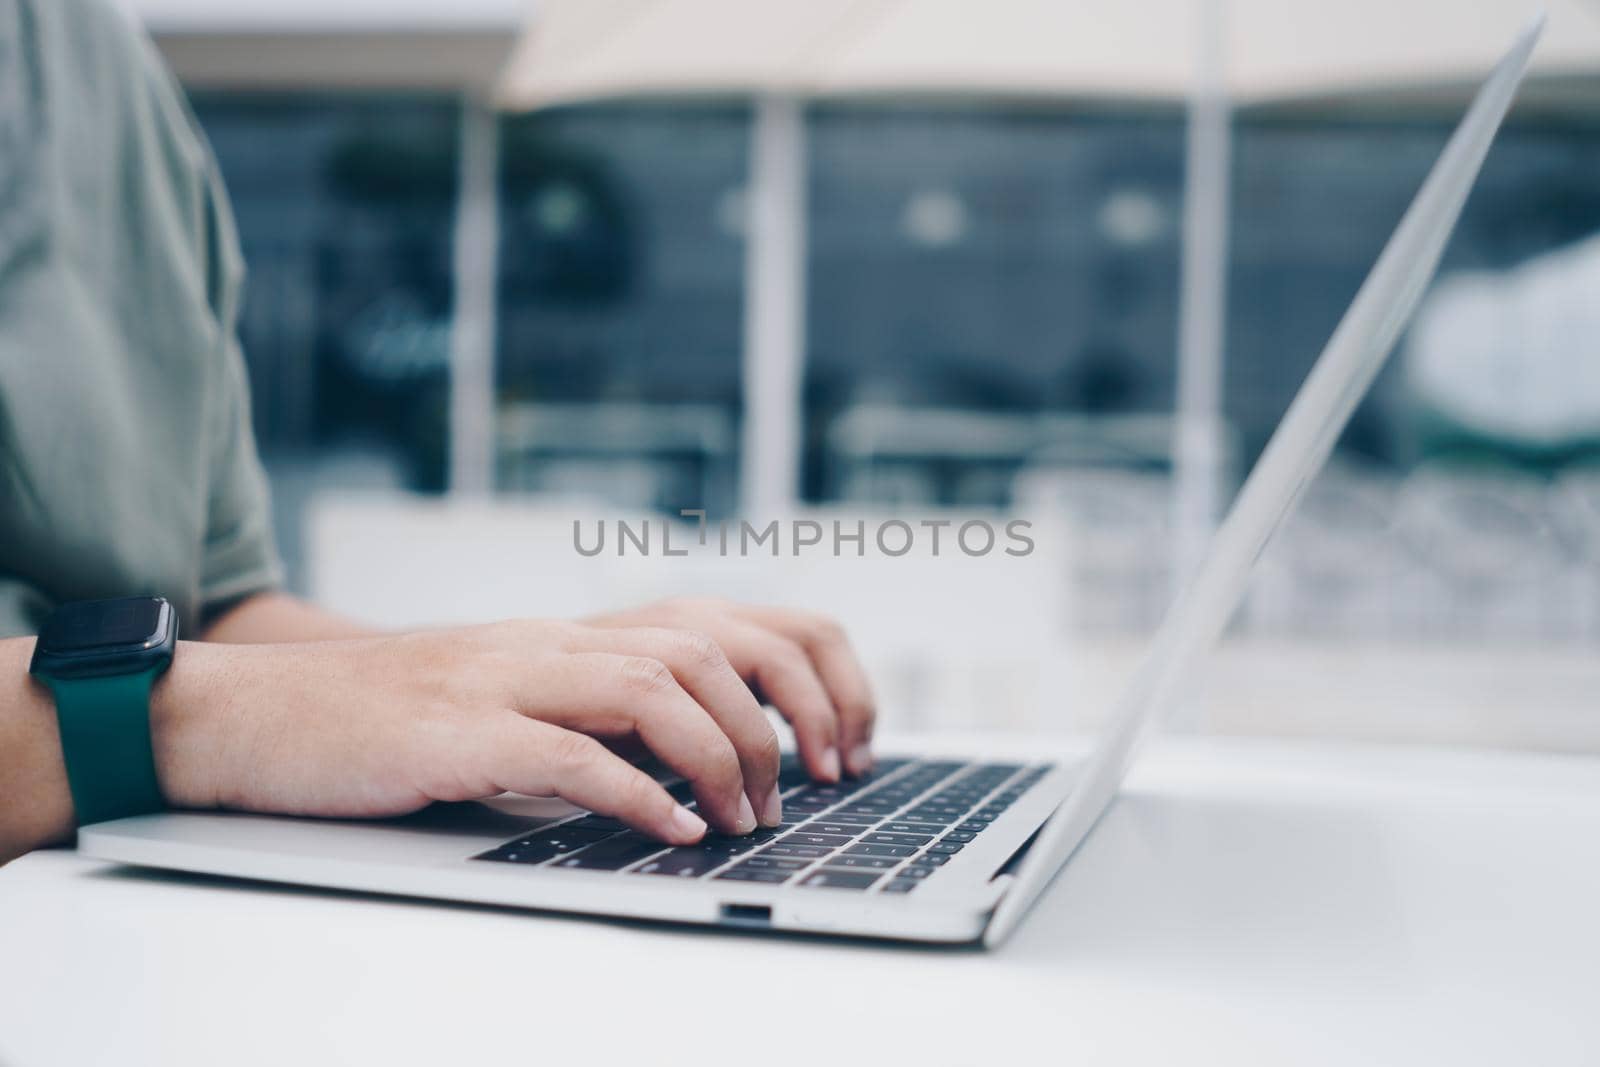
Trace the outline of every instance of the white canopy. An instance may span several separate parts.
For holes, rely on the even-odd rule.
[[[547,0],[539,6],[500,83],[502,101],[523,108],[625,95],[776,94],[807,96],[876,93],[995,94],[1052,97],[1184,98],[1194,84],[1200,0],[983,0]],[[1230,0],[1224,42],[1226,91],[1236,104],[1359,90],[1475,82],[1541,6],[1551,20],[1535,64],[1535,75],[1600,74],[1600,4],[1574,0],[1345,0],[1334,3],[1295,3],[1284,0]]]

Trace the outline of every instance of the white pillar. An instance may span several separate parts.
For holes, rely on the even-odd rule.
[[[743,401],[740,509],[743,514],[762,519],[791,512],[798,503],[806,313],[806,180],[804,113],[799,99],[771,95],[755,102],[747,208],[742,381]]]
[[[1220,513],[1224,455],[1223,383],[1229,241],[1232,118],[1226,83],[1227,0],[1199,0],[1196,79],[1189,105],[1188,119],[1177,370],[1177,396],[1174,447],[1174,582],[1181,588],[1198,565]]]
[[[463,98],[453,252],[453,316],[450,336],[449,487],[452,494],[485,495],[493,488],[495,456],[495,368],[497,275],[498,271],[499,117],[492,109],[469,93]]]

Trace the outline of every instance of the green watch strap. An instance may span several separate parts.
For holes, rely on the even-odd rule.
[[[140,673],[72,679],[45,679],[55,699],[64,757],[78,826],[161,810],[165,807],[157,779],[151,739],[149,704],[152,685],[167,664]]]

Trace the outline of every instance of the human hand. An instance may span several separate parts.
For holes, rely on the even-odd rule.
[[[590,618],[590,625],[607,628],[646,626],[701,632],[715,641],[739,675],[778,710],[794,729],[800,754],[811,776],[827,783],[839,780],[842,768],[858,776],[872,767],[871,739],[877,709],[867,677],[841,626],[829,617],[808,612],[699,598],[669,600],[641,608]]]
[[[368,639],[288,645],[185,644],[152,696],[152,735],[162,789],[175,806],[329,816],[397,816],[436,801],[475,800],[507,792],[560,797],[672,843],[696,842],[710,825],[735,834],[780,822],[777,737],[740,673],[758,679],[800,730],[809,765],[827,778],[836,735],[864,741],[871,720],[852,656],[818,630],[816,660],[801,656],[798,621],[780,612],[781,630],[708,606],[690,611],[724,633],[733,651],[726,656],[719,640],[676,626],[648,625],[649,608],[630,624],[611,618],[592,625],[531,621]],[[691,783],[704,820],[677,804],[659,784],[601,743],[632,737]],[[837,713],[819,674],[846,688],[851,714]],[[678,608],[660,608],[660,619],[679,618]]]

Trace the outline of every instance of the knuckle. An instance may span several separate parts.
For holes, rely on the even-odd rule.
[[[563,624],[553,621],[521,618],[501,621],[489,624],[486,629],[496,647],[525,650],[530,646],[545,644],[561,637]]]
[[[708,613],[725,613],[729,606],[728,602],[719,598],[699,596],[684,596],[671,599],[665,603],[676,613],[686,615],[704,615]]]
[[[591,738],[585,735],[565,731],[550,742],[550,760],[555,767],[563,771],[572,771],[586,768],[597,762],[600,752],[601,746]]]
[[[494,652],[520,644],[522,631],[516,621],[499,621],[481,625],[460,632],[460,636],[468,638],[468,647]]]
[[[682,653],[690,662],[702,666],[715,668],[723,666],[728,661],[720,645],[710,635],[693,629],[676,632],[674,639]]]
[[[800,643],[787,637],[778,639],[773,647],[774,657],[786,670],[807,672],[811,672],[810,658],[805,649]]]
[[[642,774],[630,775],[619,791],[618,799],[621,809],[637,813],[646,813],[670,807],[674,803],[670,797],[648,777]]]
[[[757,744],[754,754],[756,760],[763,768],[774,770],[778,767],[781,759],[781,743],[776,732],[768,727]]]
[[[654,694],[665,692],[675,687],[676,681],[669,668],[662,661],[647,657],[626,657],[620,668],[624,685],[635,692]]]
[[[817,616],[812,620],[810,628],[813,639],[820,643],[831,645],[844,644],[849,643],[846,630],[842,623],[830,616]]]
[[[707,760],[708,778],[717,785],[730,786],[736,785],[742,778],[738,754],[731,741],[724,737],[708,746],[706,753]]]
[[[574,647],[582,635],[591,628],[578,623],[562,620],[548,621],[537,622],[536,635],[546,643],[563,650],[569,650]]]

